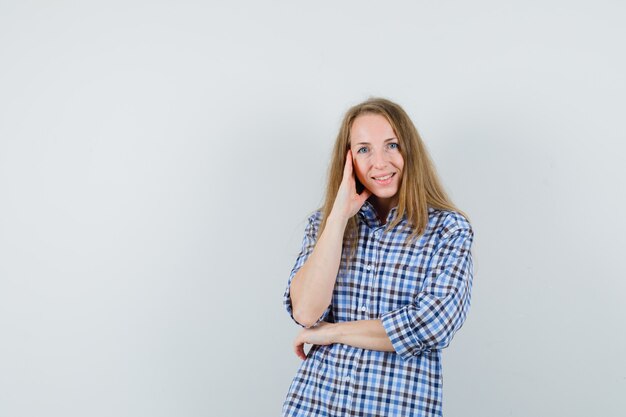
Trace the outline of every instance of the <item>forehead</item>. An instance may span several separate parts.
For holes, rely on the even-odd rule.
[[[350,130],[350,142],[353,143],[365,142],[372,143],[383,142],[387,139],[396,137],[395,133],[392,127],[384,116],[377,114],[364,114],[359,116],[354,120]]]

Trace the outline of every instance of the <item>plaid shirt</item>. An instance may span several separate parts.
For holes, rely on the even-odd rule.
[[[473,269],[471,249],[474,234],[470,225],[459,213],[429,208],[429,222],[424,234],[407,246],[404,241],[411,231],[405,216],[397,226],[386,232],[372,205],[367,200],[358,213],[359,237],[356,258],[348,267],[341,261],[331,303],[318,321],[339,322],[380,318],[396,352],[388,352],[364,349],[338,343],[324,346],[313,345],[307,357],[301,364],[288,391],[283,407],[283,416],[442,416],[442,378],[441,353],[464,322],[470,303]],[[291,272],[283,300],[285,307],[293,319],[289,289],[293,277],[312,253],[321,219],[320,210],[309,216],[301,251]],[[396,207],[389,212],[388,221],[395,215]]]

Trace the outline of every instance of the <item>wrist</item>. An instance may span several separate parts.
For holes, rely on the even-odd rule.
[[[326,223],[332,227],[338,227],[342,229],[344,229],[346,226],[349,219],[343,216],[338,215],[335,213],[331,211],[329,215]]]
[[[341,325],[343,323],[332,323],[331,328],[331,332],[330,332],[332,343],[342,343],[343,338],[342,337],[342,331],[343,329]]]

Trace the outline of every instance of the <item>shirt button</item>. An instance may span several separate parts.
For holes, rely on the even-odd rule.
[[[371,271],[372,267],[371,264],[368,264],[367,266],[367,270],[370,271]]]
[[[378,237],[380,233],[379,231],[376,231],[372,234],[376,237]]]
[[[363,305],[361,308],[362,313],[363,312],[367,312],[368,308],[367,310],[367,306]]]
[[[345,377],[344,375],[344,381],[346,382],[350,382],[351,379],[350,376],[346,375]]]

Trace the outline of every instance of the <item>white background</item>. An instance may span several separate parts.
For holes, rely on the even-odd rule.
[[[626,409],[626,362],[624,240],[626,235],[624,179],[626,87],[626,7],[621,1],[284,1],[280,2],[140,1],[0,1],[0,416],[277,416],[299,362],[290,345],[298,329],[283,309],[281,297],[301,243],[306,216],[321,203],[328,157],[343,113],[349,106],[372,96],[385,96],[403,105],[416,124],[454,201],[470,215],[476,234],[474,298],[468,320],[444,355],[444,408],[446,416],[623,416]]]

